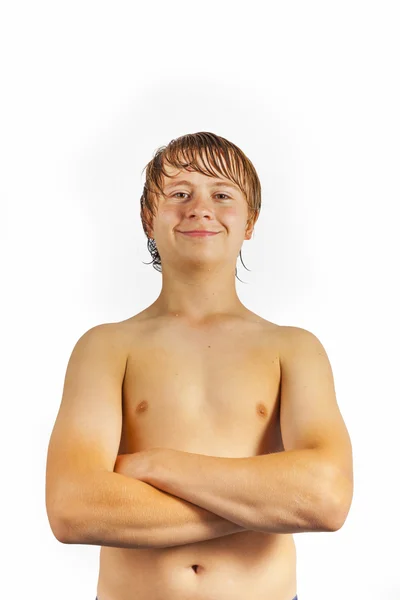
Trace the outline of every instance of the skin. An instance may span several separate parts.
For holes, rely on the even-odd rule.
[[[214,188],[215,181],[233,184],[231,180],[221,176],[217,178],[207,176],[190,169],[177,170],[165,163],[165,169],[172,178],[163,177],[163,195],[159,201],[155,218],[148,212],[148,217],[153,223],[147,235],[155,240],[162,262],[163,279],[161,293],[151,309],[159,311],[159,316],[175,315],[193,325],[206,323],[221,314],[238,313],[248,310],[239,299],[235,285],[235,273],[236,261],[244,241],[251,239],[258,214],[252,219],[246,198],[238,186],[234,190],[230,186]],[[152,475],[159,459],[167,449],[153,448],[129,456],[129,475],[143,481]],[[183,235],[179,232],[197,229],[217,230],[219,235],[197,238]],[[118,455],[114,470],[124,474],[126,455]],[[182,179],[189,181],[191,185],[179,183]]]
[[[151,549],[102,548],[102,566],[98,586],[98,599],[129,598],[129,586],[134,586],[140,598],[150,593],[154,598],[185,598],[191,589],[199,599],[209,597],[210,588],[217,594],[239,594],[248,586],[249,577],[254,585],[254,600],[266,594],[279,600],[293,599],[296,589],[294,544],[291,536],[268,534],[240,525],[210,508],[201,513],[201,502],[178,504],[179,492],[160,495],[159,490],[168,490],[171,483],[165,477],[165,467],[183,481],[196,472],[189,461],[207,455],[221,458],[247,456],[261,460],[259,454],[281,449],[277,411],[277,328],[248,310],[239,299],[235,285],[235,268],[243,242],[251,239],[256,221],[241,190],[214,186],[216,179],[185,169],[180,172],[165,164],[165,169],[174,179],[164,178],[164,195],[159,198],[154,217],[146,215],[149,225],[148,236],[155,240],[162,262],[162,289],[156,301],[144,311],[126,322],[130,365],[125,382],[125,426],[114,471],[150,484],[144,513],[146,520],[158,518],[156,506],[165,506],[165,515],[160,511],[160,519],[181,523],[180,532],[199,536],[195,542]],[[190,442],[190,427],[199,432],[187,414],[194,414],[200,405],[207,407],[207,399],[202,397],[205,376],[214,377],[214,385],[209,394],[210,402],[215,398],[215,410],[210,404],[202,422],[211,424],[223,395],[224,381],[231,361],[237,360],[235,349],[239,343],[243,351],[241,366],[247,374],[246,391],[251,406],[251,398],[259,398],[263,408],[263,413],[245,407],[239,381],[237,389],[228,391],[233,412],[244,415],[253,410],[254,418],[245,417],[245,425],[220,449],[217,438],[205,436],[199,447]],[[145,383],[149,360],[162,348],[173,355],[180,372],[173,375],[159,361],[156,384],[150,390]],[[163,413],[167,399],[184,410],[182,423],[188,418],[189,427],[184,429],[175,415],[166,413],[160,423],[157,418],[157,408]],[[218,231],[218,235],[198,238],[183,235],[179,232],[194,229]],[[217,346],[221,348],[224,358],[221,364],[225,376],[212,367]],[[266,366],[261,369],[250,358],[252,349],[260,348]],[[162,440],[166,447],[150,447],[149,438]],[[264,394],[257,383],[262,378],[267,384]],[[142,435],[135,439],[140,422],[143,426]],[[150,341],[157,331],[157,349]],[[191,185],[178,183],[178,179],[188,180]],[[174,388],[176,375],[182,385]],[[192,358],[198,358],[201,364],[197,368]],[[255,437],[265,430],[257,444]],[[138,410],[141,403],[146,404],[142,411]]]
[[[248,310],[239,299],[235,285],[235,270],[237,258],[244,241],[251,239],[258,214],[252,219],[246,198],[238,186],[234,189],[228,186],[214,188],[215,181],[232,184],[231,179],[210,177],[189,169],[177,170],[166,164],[165,169],[172,178],[163,177],[164,196],[160,198],[155,218],[148,214],[152,224],[147,234],[155,240],[162,262],[163,281],[161,293],[151,308],[161,316],[175,315],[193,325],[206,323],[222,314],[239,314]],[[152,476],[157,465],[168,450],[163,448],[152,448],[129,455],[129,475],[143,481]],[[196,229],[219,231],[218,235],[198,238],[183,235],[179,232]],[[126,455],[118,455],[114,472],[126,473]],[[182,179],[189,181],[191,185],[179,183]]]
[[[337,408],[329,364],[318,341],[299,328],[278,326],[249,311],[239,300],[235,286],[235,268],[242,243],[251,239],[257,215],[253,215],[241,190],[226,187],[230,180],[222,179],[223,187],[215,188],[216,179],[191,170],[174,171],[166,164],[170,177],[164,180],[164,193],[159,199],[153,221],[147,214],[148,236],[155,239],[162,261],[162,290],[154,303],[136,316],[95,329],[81,341],[69,363],[62,417],[59,426],[58,458],[63,459],[62,427],[75,427],[88,449],[88,438],[97,440],[86,464],[101,464],[91,478],[77,479],[83,464],[73,447],[65,462],[65,473],[75,463],[77,485],[66,484],[70,491],[57,506],[59,538],[67,543],[101,544],[98,600],[130,600],[134,597],[161,600],[251,597],[255,600],[292,600],[296,589],[296,552],[292,532],[336,530],[349,503],[350,444]],[[180,231],[205,228],[219,233],[212,237],[191,238]],[[109,474],[117,442],[119,453],[113,470],[126,478]],[[57,479],[54,448],[52,478]],[[103,454],[98,436],[104,431]],[[52,497],[56,497],[58,489],[54,483]],[[177,183],[183,176],[189,183]],[[348,480],[338,474],[347,471]],[[108,469],[104,467],[107,448]]]
[[[193,324],[201,324],[209,321],[221,314],[239,313],[247,310],[238,298],[235,286],[235,272],[236,262],[243,242],[251,239],[255,223],[258,217],[251,219],[247,201],[240,189],[233,190],[229,187],[213,188],[216,179],[194,171],[183,170],[179,171],[166,164],[166,170],[174,179],[164,178],[164,184],[169,186],[180,179],[188,180],[193,185],[177,184],[164,189],[164,196],[160,198],[157,211],[148,234],[155,241],[162,260],[163,279],[161,292],[153,307],[161,315],[175,315]],[[178,232],[203,228],[221,233],[217,235],[198,238],[183,235]],[[231,183],[228,179],[220,177],[224,182]]]

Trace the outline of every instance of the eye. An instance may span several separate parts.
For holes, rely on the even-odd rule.
[[[174,194],[173,193],[173,197],[180,195],[189,195],[186,193],[182,192],[178,192]],[[226,199],[230,199],[230,198],[227,194],[221,193],[215,195],[218,196],[225,196]]]

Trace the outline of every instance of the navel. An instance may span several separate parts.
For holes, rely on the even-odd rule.
[[[197,574],[203,571],[204,569],[205,568],[201,565],[195,564],[196,565],[192,565],[191,567],[196,574]]]

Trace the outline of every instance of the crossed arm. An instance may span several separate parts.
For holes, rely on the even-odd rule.
[[[278,533],[295,533],[307,531],[337,531],[344,524],[351,505],[353,493],[353,470],[351,441],[337,403],[331,366],[325,350],[318,338],[309,331],[295,327],[284,327],[283,352],[280,358],[281,370],[281,396],[280,425],[285,452],[241,458],[224,458],[191,453],[169,448],[155,448],[137,453],[118,456],[116,468],[122,468],[124,473],[208,510],[247,529]]]
[[[337,530],[343,525],[351,504],[353,489],[352,450],[349,436],[336,402],[331,368],[325,352],[317,338],[305,330],[285,327],[282,333],[280,408],[280,425],[284,452],[239,458],[229,458],[190,453],[170,448],[153,448],[132,454],[119,455],[113,466],[109,446],[118,447],[120,421],[119,390],[122,362],[114,357],[114,373],[99,385],[98,367],[113,360],[112,346],[96,335],[87,352],[84,344],[71,362],[60,412],[50,444],[47,470],[46,501],[51,525],[57,538],[66,543],[82,543],[130,548],[145,547],[163,547],[190,543],[246,530],[286,533]],[[107,444],[96,445],[97,436],[107,431]],[[114,419],[108,430],[103,426],[106,419]],[[81,457],[86,451],[89,457],[83,462]],[[109,392],[114,403],[106,398]],[[89,433],[85,426],[90,421]]]
[[[344,522],[342,502],[347,490],[345,482],[334,478],[322,454],[313,449],[298,450],[245,458],[224,458],[191,453],[167,448],[154,448],[146,451],[118,456],[115,471],[142,481],[203,508],[246,529],[271,533],[296,533],[310,531],[334,531],[340,528]]]

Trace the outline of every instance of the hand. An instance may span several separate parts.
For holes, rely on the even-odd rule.
[[[163,448],[150,448],[150,449],[128,454],[122,454],[118,455],[115,463],[114,472],[140,480],[149,483],[154,471],[154,468],[160,459],[160,453],[167,450]]]

